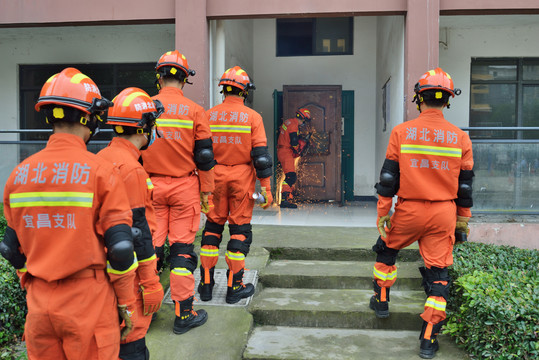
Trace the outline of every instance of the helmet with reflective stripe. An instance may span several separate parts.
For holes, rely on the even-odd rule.
[[[311,120],[311,116],[310,111],[306,108],[299,108],[296,113],[296,117],[305,121],[309,121]]]
[[[179,70],[183,72],[185,80],[189,76],[193,76],[197,73],[193,69],[189,69],[189,66],[186,57],[178,51],[174,50],[175,51],[169,51],[165,53],[161,56],[157,62],[155,69],[157,73],[157,79],[161,76],[170,76],[177,77],[181,74],[178,73]]]
[[[113,103],[102,97],[100,92],[94,81],[87,76],[81,73],[78,69],[72,68],[67,68],[50,77],[43,86],[38,100],[35,106],[36,111],[40,111],[42,106],[51,104],[65,106],[74,108],[88,114],[93,114],[107,110]]]
[[[135,87],[131,87],[123,90],[113,99],[114,106],[109,109],[107,125],[118,125],[130,127],[143,128],[151,129],[154,125],[156,120],[163,112],[164,108],[159,100],[152,100],[150,96],[143,90]]]
[[[255,90],[256,89],[255,85],[251,82],[249,77],[247,73],[243,69],[238,66],[233,66],[235,67],[230,68],[224,72],[217,86],[223,86],[229,85],[237,88],[246,93],[251,89]]]
[[[440,90],[449,93],[453,97],[456,95],[460,95],[461,91],[460,89],[454,89],[453,81],[450,75],[438,67],[438,68],[428,71],[420,77],[414,88],[415,93],[419,94],[427,90]]]

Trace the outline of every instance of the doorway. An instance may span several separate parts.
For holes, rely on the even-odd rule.
[[[338,85],[305,86],[301,85],[283,85],[282,108],[283,119],[294,117],[297,109],[303,107],[309,109],[311,113],[312,123],[311,127],[313,131],[310,141],[310,145],[306,153],[299,162],[297,171],[298,179],[296,185],[298,199],[304,201],[341,201],[342,192],[341,175],[341,126],[342,87]]]

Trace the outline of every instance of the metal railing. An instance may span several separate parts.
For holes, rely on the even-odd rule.
[[[523,139],[520,134],[516,139],[471,139],[474,153],[474,170],[475,174],[474,185],[474,213],[508,214],[539,214],[539,139]],[[3,183],[11,171],[20,161],[45,147],[47,140],[27,140],[13,139],[5,140],[0,137],[0,148],[3,158],[0,168],[0,179]],[[463,127],[464,131],[513,131],[522,133],[532,131],[539,131],[539,127]],[[22,134],[52,133],[51,129],[0,129],[0,135],[18,134],[19,139]],[[88,145],[88,149],[93,152],[97,152],[106,146],[110,140],[92,140]],[[112,129],[104,129],[100,131],[107,134],[113,133]]]

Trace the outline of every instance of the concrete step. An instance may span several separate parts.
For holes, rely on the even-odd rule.
[[[310,260],[273,260],[261,271],[259,281],[266,287],[291,288],[336,289],[372,289],[373,269],[374,261],[332,261]],[[424,263],[420,262],[402,262],[397,264],[398,270],[397,280],[390,290],[422,290],[421,284],[422,280],[421,275],[418,269]]]
[[[352,228],[330,227],[287,226],[265,225],[257,225],[252,227],[253,237],[253,243],[251,247],[251,251],[258,249],[266,249],[271,252],[272,258],[277,259],[328,260],[347,261],[375,261],[376,254],[371,250],[379,235],[377,229],[368,227]],[[415,243],[407,248],[400,251],[398,257],[398,261],[414,261],[421,260],[418,250],[418,245]],[[222,244],[226,244],[229,239],[228,229],[224,230]],[[200,251],[200,237],[197,236],[195,251]],[[221,245],[219,252],[222,257],[226,251],[226,246]]]
[[[348,328],[357,329],[382,329],[405,330],[416,330],[421,328],[422,320],[418,315],[422,312],[426,294],[422,291],[391,291],[390,314],[389,318],[383,319],[376,318],[373,311],[369,307],[369,303],[373,290],[340,289],[299,289],[277,288],[265,288],[258,293],[249,306],[249,311],[253,314],[255,323],[259,325]]]
[[[263,246],[270,252],[271,259],[282,260],[324,260],[347,261],[370,261],[375,262],[376,255],[371,248],[374,243],[369,248],[350,248],[343,246],[326,247],[322,245],[319,247],[313,246],[306,248],[301,248],[294,246],[270,245]],[[415,262],[421,259],[418,249],[410,248],[406,248],[399,251],[397,258],[397,262]]]
[[[392,360],[414,360],[419,359],[418,355],[419,349],[418,331],[366,330],[319,328],[286,327],[282,326],[262,326],[254,329],[243,353],[243,360],[293,359],[297,360],[318,359],[343,359],[354,360],[358,359],[373,360],[377,359]],[[436,354],[436,360],[457,360],[468,359],[467,355],[454,344],[448,336],[439,336],[440,348]]]
[[[354,228],[329,227],[289,226],[260,225],[253,227],[253,243],[263,247],[270,251],[272,259],[308,260],[364,261],[374,261],[376,254],[372,251],[372,247],[375,243],[379,235],[376,227]],[[420,261],[417,242],[399,252],[398,261]]]

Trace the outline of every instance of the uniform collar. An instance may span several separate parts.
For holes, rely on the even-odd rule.
[[[223,103],[230,104],[239,104],[244,105],[244,99],[240,97],[230,96],[226,96],[223,102]]]
[[[171,94],[172,95],[179,95],[183,96],[183,90],[175,87],[171,87],[170,86],[162,88],[159,92],[159,95]]]
[[[124,148],[130,152],[136,160],[137,159],[141,156],[141,153],[139,149],[132,143],[128,140],[120,137],[114,137],[108,146],[120,147]]]
[[[426,109],[420,113],[420,116],[443,116],[443,114],[442,110],[434,109]]]
[[[86,145],[81,137],[76,135],[65,133],[54,133],[50,136],[47,145],[57,146],[55,145],[70,145],[82,148],[86,150],[87,146]]]

